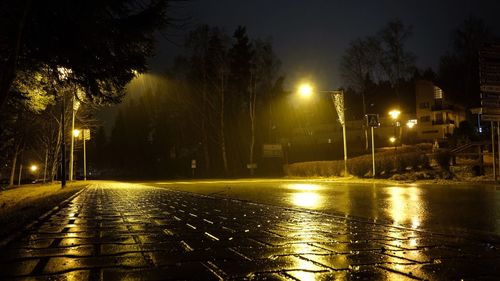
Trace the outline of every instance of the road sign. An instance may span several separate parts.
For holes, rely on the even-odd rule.
[[[372,127],[379,127],[380,123],[379,122],[379,118],[378,114],[366,114],[365,117],[366,115],[367,126]]]
[[[480,88],[482,92],[491,93],[499,93],[500,95],[500,85],[481,85]]]
[[[263,147],[263,155],[261,155],[265,158],[279,158],[283,156],[282,144],[264,144]]]
[[[488,114],[482,114],[481,116],[481,120],[484,121],[500,121],[500,115]]]
[[[500,100],[500,93],[484,93],[484,92],[480,94],[481,99],[484,100]]]
[[[85,141],[87,141],[91,139],[90,134],[90,129],[83,129],[83,136]]]
[[[485,99],[481,100],[481,106],[485,108],[500,108],[500,100],[483,100]]]
[[[482,112],[483,114],[490,115],[500,115],[500,107],[483,107]]]

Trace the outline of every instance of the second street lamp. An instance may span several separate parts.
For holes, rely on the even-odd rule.
[[[337,113],[339,121],[342,127],[343,137],[344,162],[344,176],[348,176],[347,161],[347,154],[346,133],[346,129],[344,109],[345,109],[344,104],[344,94],[342,90],[332,90],[328,91],[315,91],[321,93],[327,93],[331,95],[332,101]],[[309,98],[315,92],[313,87],[309,84],[305,83],[300,85],[298,89],[298,93],[301,97],[305,98]]]

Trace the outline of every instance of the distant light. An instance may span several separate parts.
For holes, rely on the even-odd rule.
[[[73,131],[73,135],[75,138],[79,137],[79,136],[81,132],[82,131],[78,129],[74,129]]]
[[[389,114],[391,117],[391,118],[395,120],[398,119],[398,118],[401,113],[399,110],[395,109],[393,111],[392,109],[389,113]]]
[[[393,143],[396,141],[396,138],[394,137],[390,137],[389,140],[392,144]]]
[[[313,91],[313,87],[309,84],[306,83],[299,86],[298,92],[300,96],[304,98],[308,98],[312,95]]]
[[[31,164],[30,169],[32,172],[36,172],[38,170],[38,166],[36,165],[32,165]]]
[[[411,119],[409,120],[408,120],[407,124],[406,124],[408,128],[412,129],[416,124],[417,126],[417,119]]]

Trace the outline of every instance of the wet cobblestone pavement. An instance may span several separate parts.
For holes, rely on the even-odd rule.
[[[446,235],[343,217],[180,192],[164,189],[124,183],[95,183],[85,190],[61,208],[2,249],[0,256],[0,279],[57,280],[228,280],[336,280],[500,280],[500,251],[497,237],[456,235]]]

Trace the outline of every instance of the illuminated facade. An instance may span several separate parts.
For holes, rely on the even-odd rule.
[[[463,107],[452,102],[446,97],[446,93],[430,81],[420,80],[417,81],[415,86],[416,108],[416,116],[418,121],[417,132],[417,137],[421,140],[437,140],[446,138],[453,133],[454,129],[458,126],[460,122],[465,120],[465,111]]]

